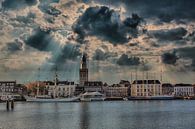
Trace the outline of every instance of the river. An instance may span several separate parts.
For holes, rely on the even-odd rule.
[[[0,103],[0,129],[195,129],[195,101],[191,100],[173,100],[171,101],[116,101],[94,102],[88,102],[80,103],[82,102],[68,103],[35,103],[19,102],[15,103],[15,109],[7,112],[5,103]]]

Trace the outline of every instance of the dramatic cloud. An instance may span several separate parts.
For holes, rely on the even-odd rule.
[[[23,44],[23,43],[18,40],[15,40],[15,42],[11,42],[6,44],[6,45],[3,49],[4,51],[11,52],[11,53],[14,52],[22,50]]]
[[[194,0],[136,0],[47,0],[0,0],[0,58],[7,60],[0,62],[0,74],[7,79],[11,76],[16,79],[12,71],[17,70],[22,71],[14,73],[23,79],[30,76],[28,70],[34,71],[38,67],[42,67],[47,71],[51,71],[53,67],[58,66],[64,78],[78,80],[78,71],[81,53],[86,50],[89,58],[90,78],[99,80],[100,79],[111,82],[120,79],[128,78],[136,65],[139,71],[147,70],[148,71],[158,71],[162,66],[165,67],[165,71],[175,74],[174,72],[183,71],[191,73],[191,77],[187,80],[191,82],[190,78],[194,78],[195,60],[194,54],[195,36],[195,12],[194,8],[195,4]],[[172,76],[174,80],[178,79],[178,73],[176,77]],[[7,76],[6,78],[4,72],[8,69]],[[25,77],[21,77],[24,75],[23,71],[26,71]],[[52,75],[46,73],[44,77]],[[34,78],[29,77],[29,80]],[[186,78],[181,81],[186,81]]]
[[[11,19],[18,22],[22,25],[29,26],[33,26],[34,24],[34,19],[36,18],[36,14],[31,12],[30,12],[26,15],[28,16],[16,16],[18,17]]]
[[[141,63],[139,58],[137,57],[128,57],[128,55],[124,54],[123,55],[122,54],[118,60],[117,59],[117,64],[123,66],[128,66],[135,65],[139,65]]]
[[[108,56],[104,51],[100,49],[96,49],[95,53],[93,57],[94,60],[105,60]]]
[[[61,1],[59,0],[40,0],[40,2],[39,6],[38,6],[41,11],[47,14],[49,14],[55,16],[59,16],[57,15],[61,14],[61,11],[60,11],[56,8],[51,5],[51,4],[55,3],[59,3]]]
[[[35,31],[35,33],[31,36],[30,36],[26,42],[26,44],[40,51],[50,52],[52,55],[51,59],[49,59],[49,62],[56,64],[62,64],[66,62],[68,60],[75,60],[80,54],[79,46],[72,44],[68,43],[64,45],[60,45],[51,35],[49,30],[45,30],[39,29]]]
[[[169,53],[167,52],[165,53],[161,56],[161,58],[163,63],[166,64],[172,65],[176,64],[178,58],[174,52],[173,53]]]
[[[195,1],[193,0],[187,0],[189,1],[183,0],[162,0],[138,0],[112,0],[112,2],[104,0],[94,0],[97,2],[102,4],[111,5],[116,7],[125,6],[126,9],[129,13],[136,12],[142,16],[149,19],[150,18],[158,17],[159,18],[163,21],[168,22],[173,20],[171,19],[178,20],[184,20],[182,19],[194,20],[195,18],[195,10],[193,9],[195,5]]]
[[[74,32],[78,34],[78,40],[81,41],[88,35],[96,35],[100,37],[101,39],[110,41],[110,42],[114,44],[119,43],[124,43],[128,41],[128,34],[131,34],[136,35],[137,32],[136,29],[139,24],[141,20],[141,19],[138,15],[134,14],[133,14],[131,18],[127,18],[124,22],[121,21],[119,13],[105,6],[97,6],[95,7],[89,7],[79,19],[75,22],[72,28],[73,28]]]
[[[45,13],[56,17],[60,15],[62,12],[58,9],[54,7],[47,5],[42,6],[44,7],[41,6],[40,9],[43,10],[41,11]],[[47,6],[48,7],[45,7],[43,6]]]
[[[180,48],[175,50],[177,54],[178,54],[180,58],[189,59],[191,59],[192,63],[191,62],[191,66],[195,71],[195,47],[194,46],[192,47],[188,47]]]
[[[50,61],[55,63],[55,64],[59,66],[60,65],[62,65],[63,66],[67,60],[74,60],[78,59],[78,58],[81,54],[79,48],[79,46],[76,46],[72,44],[65,44],[67,45],[63,46],[59,52],[53,52],[53,55],[51,60]]]
[[[37,4],[37,0],[4,0],[2,3],[2,7],[6,9],[18,9],[25,8],[27,6],[32,6]]]
[[[53,39],[50,35],[50,30],[44,30],[39,28],[39,29],[36,30],[33,35],[28,38],[26,42],[26,44],[32,47],[41,51],[53,51],[51,50],[56,49],[56,45],[54,40]]]
[[[151,37],[157,38],[160,42],[163,41],[174,41],[183,39],[183,38],[187,33],[186,29],[185,29],[181,27],[179,28],[171,29],[167,30],[169,29],[164,30],[160,30],[150,31],[149,34]]]
[[[195,60],[195,47],[194,46],[192,47],[188,47],[180,48],[175,50],[179,55],[180,57],[187,58],[194,58]]]

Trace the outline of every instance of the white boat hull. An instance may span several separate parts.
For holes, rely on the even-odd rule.
[[[106,99],[104,98],[82,98],[80,100],[83,102],[98,101],[104,101]]]
[[[52,99],[51,97],[51,99],[47,98],[26,98],[26,101],[29,102],[74,102],[79,101],[79,97],[75,97],[71,98],[56,98]]]

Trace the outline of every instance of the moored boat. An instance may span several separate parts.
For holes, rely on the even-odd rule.
[[[102,94],[98,92],[87,92],[85,93],[80,96],[80,100],[83,101],[104,101],[105,99],[104,94]]]
[[[52,98],[48,96],[44,96],[30,97],[27,96],[25,97],[27,102],[74,102],[79,101],[80,98],[78,97],[62,98]]]

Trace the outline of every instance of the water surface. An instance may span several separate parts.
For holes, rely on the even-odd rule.
[[[0,129],[195,129],[195,101],[187,101],[183,100],[181,101],[134,101],[108,102],[74,103],[29,103],[25,102],[21,103],[16,103],[14,111],[6,111],[6,106],[2,102],[0,105]]]

